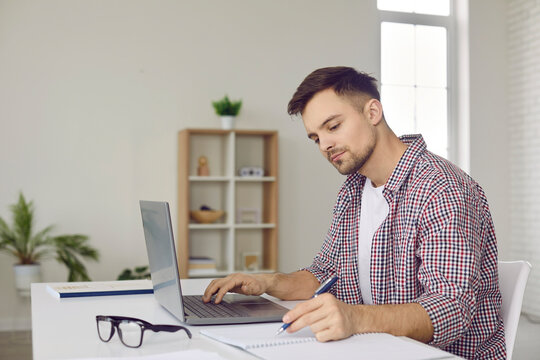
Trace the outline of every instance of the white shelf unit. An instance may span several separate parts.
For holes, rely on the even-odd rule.
[[[259,268],[256,272],[272,272],[277,270],[277,244],[278,222],[277,210],[278,180],[278,136],[276,131],[261,130],[184,129],[178,133],[178,258],[181,277],[219,277],[238,271],[245,271],[242,264],[242,253],[260,253]],[[216,223],[208,224],[199,224],[190,219],[190,211],[199,209],[202,204],[217,210],[225,210],[225,216]],[[206,272],[200,270],[189,272],[189,256],[207,256],[215,259],[217,269]],[[262,167],[266,173],[261,177],[242,177],[237,175],[241,166],[255,166]],[[255,223],[241,223],[237,215],[239,209],[255,210],[260,220]],[[201,155],[207,157],[210,170],[210,176],[197,176],[198,159]]]

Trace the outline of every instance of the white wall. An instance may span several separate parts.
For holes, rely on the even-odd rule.
[[[527,259],[532,265],[523,302],[522,311],[540,319],[540,193],[537,189],[540,178],[540,144],[537,137],[540,132],[540,79],[538,55],[540,51],[540,2],[533,0],[509,0],[508,11],[508,48],[513,50],[508,55],[508,123],[510,143],[509,147],[511,194],[511,254],[516,259]]]
[[[87,264],[93,280],[113,280],[123,268],[147,263],[138,207],[138,199],[169,200],[176,212],[176,135],[178,130],[188,127],[220,127],[209,102],[225,95],[243,99],[244,107],[238,120],[238,128],[278,129],[280,133],[280,262],[280,271],[291,271],[310,262],[321,243],[330,220],[330,213],[342,178],[307,140],[301,122],[291,120],[286,113],[287,102],[302,79],[316,67],[347,64],[379,76],[378,26],[374,2],[346,0],[261,1],[239,0],[217,1],[140,1],[0,0],[0,217],[9,217],[8,205],[15,202],[19,190],[35,202],[38,228],[57,223],[57,234],[78,232],[89,235],[102,256],[99,264]],[[22,310],[12,311],[19,304],[12,279],[12,258],[0,254],[0,328],[19,327],[29,319]],[[65,281],[67,272],[54,261],[44,262],[44,281]]]
[[[506,31],[507,25],[506,14],[507,0],[469,0],[470,59],[470,173],[482,186],[487,194],[499,244],[499,259],[509,259],[510,219],[509,213],[510,209],[509,139],[507,125],[507,39]]]

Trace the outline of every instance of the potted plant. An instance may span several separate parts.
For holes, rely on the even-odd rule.
[[[81,258],[98,261],[99,256],[98,251],[87,244],[88,237],[80,234],[51,236],[53,226],[49,226],[38,232],[34,232],[34,209],[32,201],[28,202],[20,192],[18,202],[10,206],[13,222],[10,227],[5,220],[0,217],[0,251],[10,254],[17,258],[17,262],[14,266],[16,286],[22,296],[28,296],[31,282],[40,282],[41,276],[40,261],[53,256],[68,268],[68,281],[90,281],[85,265],[81,262]]]
[[[234,119],[238,114],[241,108],[242,104],[242,100],[235,101],[231,101],[226,94],[221,100],[211,102],[215,110],[216,114],[220,116],[222,124],[222,129],[232,129],[234,126]]]
[[[146,266],[137,266],[133,269],[125,268],[122,272],[117,278],[117,280],[134,280],[149,279],[151,278],[151,274],[149,270],[149,266],[145,265]]]

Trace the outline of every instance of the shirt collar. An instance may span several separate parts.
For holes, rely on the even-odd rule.
[[[412,170],[413,167],[417,160],[426,150],[426,145],[422,135],[418,134],[406,135],[400,137],[401,141],[408,146],[385,185],[385,190],[393,193],[399,189]]]
[[[414,134],[412,135],[405,135],[400,137],[400,141],[401,141],[408,146],[385,185],[384,193],[393,193],[398,190],[411,171],[416,161],[426,150],[426,144],[421,134]],[[366,177],[356,172],[356,173],[348,175],[348,176],[344,184],[345,187],[354,187],[363,185]]]

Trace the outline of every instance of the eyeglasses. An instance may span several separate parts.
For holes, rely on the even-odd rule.
[[[116,316],[111,316],[97,315],[96,318],[98,334],[100,338],[103,342],[109,342],[117,329],[120,340],[126,347],[137,348],[141,346],[143,339],[144,332],[147,330],[151,330],[154,332],[166,331],[164,332],[175,332],[179,330],[184,330],[190,339],[192,338],[191,332],[186,328],[182,326],[170,325],[155,325],[140,319],[128,317]]]

